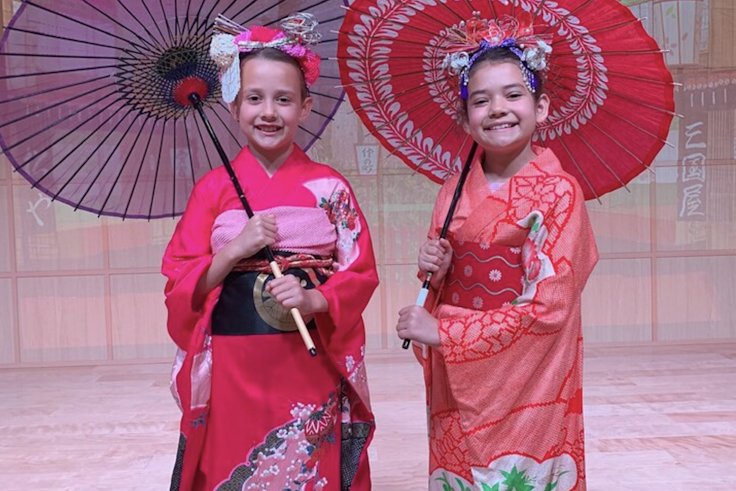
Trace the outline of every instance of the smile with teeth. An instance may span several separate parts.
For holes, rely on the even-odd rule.
[[[272,126],[260,125],[256,127],[259,131],[261,131],[267,133],[272,133],[277,132],[280,128],[277,126]]]
[[[503,123],[505,124],[500,124],[492,125],[486,128],[487,131],[501,130],[510,128],[516,125],[514,124],[516,123]]]

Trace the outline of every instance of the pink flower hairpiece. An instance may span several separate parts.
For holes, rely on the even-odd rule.
[[[493,20],[482,19],[479,12],[474,12],[473,17],[448,30],[449,43],[445,50],[446,54],[442,67],[459,78],[461,99],[467,99],[467,87],[471,68],[477,59],[485,52],[492,49],[507,48],[518,57],[527,88],[533,93],[538,92],[540,84],[537,73],[546,70],[548,57],[552,51],[550,35],[534,35],[531,18],[521,17],[519,19],[508,16]]]
[[[240,89],[240,71],[239,54],[267,48],[277,49],[289,55],[297,61],[302,70],[307,88],[311,87],[319,77],[320,56],[307,46],[320,42],[321,36],[316,30],[318,23],[312,14],[299,13],[283,19],[280,24],[281,30],[262,26],[244,27],[219,15],[215,22],[215,33],[210,44],[210,56],[220,68],[222,73],[221,81],[223,101],[230,103],[234,101]]]

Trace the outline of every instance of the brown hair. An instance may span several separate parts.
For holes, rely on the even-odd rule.
[[[481,65],[488,63],[491,64],[501,62],[512,62],[518,65],[521,63],[519,57],[508,48],[497,48],[484,51],[474,62],[468,74],[468,81]],[[458,123],[467,123],[468,119],[467,104],[467,100],[458,99]],[[532,94],[537,102],[544,92],[544,79],[541,73],[536,71],[532,71],[538,83],[538,90]]]
[[[289,64],[295,67],[299,74],[302,102],[310,96],[309,90],[307,86],[302,69],[298,61],[286,53],[274,48],[264,48],[245,53],[241,53],[239,57],[241,66],[241,71],[246,61],[252,59],[263,59],[273,61],[277,61]],[[239,105],[241,95],[239,91],[235,101],[236,105]]]

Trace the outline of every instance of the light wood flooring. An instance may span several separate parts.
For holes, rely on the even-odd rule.
[[[688,491],[698,489],[723,491],[736,489],[736,342],[718,344],[588,348],[586,352],[585,397],[589,491]],[[122,490],[131,491],[167,490],[178,437],[178,411],[168,392],[168,363],[58,368],[0,369],[0,491]],[[406,351],[370,355],[368,368],[378,429],[371,451],[374,491],[426,491],[426,435],[422,384],[418,365]]]

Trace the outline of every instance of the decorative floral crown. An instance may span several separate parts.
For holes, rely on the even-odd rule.
[[[467,88],[470,70],[477,59],[484,53],[492,49],[506,48],[518,57],[526,86],[531,92],[536,94],[540,87],[539,73],[547,68],[547,58],[552,51],[551,42],[552,35],[534,35],[531,17],[521,20],[508,16],[495,20],[481,19],[479,12],[475,12],[470,20],[461,22],[458,26],[448,29],[449,37],[449,44],[445,50],[446,54],[442,67],[460,79],[460,96],[464,101],[468,96]]]
[[[267,48],[277,49],[287,54],[296,60],[301,68],[308,88],[319,78],[320,57],[307,46],[317,44],[321,39],[321,34],[316,31],[318,23],[314,16],[308,13],[297,13],[282,20],[280,24],[281,30],[260,26],[244,27],[220,15],[215,21],[215,33],[210,44],[210,56],[220,68],[222,72],[221,83],[223,101],[230,103],[234,101],[240,89],[240,69],[239,54]]]

